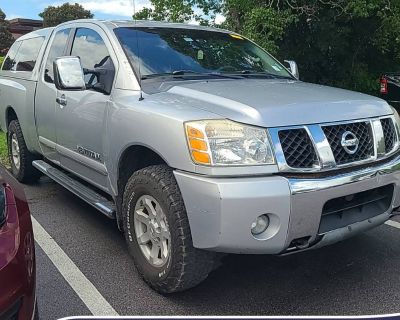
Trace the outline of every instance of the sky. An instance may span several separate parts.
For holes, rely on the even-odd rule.
[[[68,2],[73,3],[79,3],[94,14],[96,19],[131,19],[133,12],[133,0],[77,0]],[[38,15],[45,8],[50,5],[59,5],[68,1],[50,0],[0,0],[0,7],[6,15],[8,20],[15,18],[20,18],[41,19]],[[149,5],[149,0],[135,0],[137,12],[145,6]]]

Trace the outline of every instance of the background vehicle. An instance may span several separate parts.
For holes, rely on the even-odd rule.
[[[381,86],[380,88],[380,92],[381,98],[385,100],[391,105],[398,111],[400,110],[400,73],[386,73],[381,76],[380,81]]]
[[[394,208],[400,206],[400,188],[399,121],[397,113],[383,100],[363,94],[301,82],[294,62],[290,61],[290,71],[257,45],[235,33],[205,27],[153,22],[134,22],[81,20],[65,23],[55,28],[36,31],[18,40],[10,50],[0,73],[0,127],[7,131],[13,174],[19,181],[35,181],[43,172],[119,224],[139,272],[150,286],[162,293],[181,291],[194,286],[204,280],[214,267],[219,253],[286,254],[331,244],[383,223],[392,216]]]
[[[35,291],[35,281],[36,277],[35,262],[35,253],[33,233],[30,213],[23,189],[15,179],[2,166],[0,169],[0,284],[0,320],[14,320],[38,319],[38,311],[35,307],[36,298]]]

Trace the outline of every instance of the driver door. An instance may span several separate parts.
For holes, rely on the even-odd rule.
[[[88,89],[84,91],[68,91],[58,90],[57,97],[56,117],[57,121],[57,146],[62,167],[67,169],[102,189],[107,189],[107,172],[105,164],[105,148],[107,112],[110,96],[94,89]],[[71,46],[71,56],[79,56],[84,69],[93,69],[100,66],[106,61],[112,59],[110,55],[111,46],[104,41],[105,37],[100,29],[82,27],[76,29]],[[93,74],[86,74],[85,79],[87,87],[92,87],[98,79]]]
[[[59,155],[57,151],[57,134],[56,111],[58,107],[56,102],[57,90],[54,84],[53,67],[54,60],[58,57],[66,55],[67,49],[67,44],[72,32],[72,28],[61,28],[56,30],[50,43],[50,46],[43,62],[42,69],[43,70],[37,85],[35,100],[35,110],[37,131],[41,149],[44,156],[55,163],[60,164]]]

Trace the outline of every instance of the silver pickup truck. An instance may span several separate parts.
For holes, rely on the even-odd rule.
[[[283,255],[331,244],[381,224],[390,218],[400,205],[400,183],[399,116],[385,101],[368,95],[299,81],[296,63],[289,61],[287,68],[254,43],[237,34],[228,31],[197,26],[139,21],[135,22],[81,20],[65,23],[55,28],[36,31],[17,40],[8,53],[0,73],[0,128],[6,132],[13,174],[19,181],[32,182],[44,173],[118,223],[138,271],[149,285],[161,293],[181,291],[197,285],[211,272],[222,253],[268,254]]]

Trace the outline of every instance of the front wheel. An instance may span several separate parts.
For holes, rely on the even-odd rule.
[[[129,180],[126,186],[123,199],[124,231],[129,250],[133,258],[138,271],[142,277],[152,288],[161,293],[170,293],[187,290],[203,281],[213,269],[215,253],[200,250],[193,247],[189,223],[181,194],[171,168],[164,165],[158,165],[145,168],[134,173]]]

